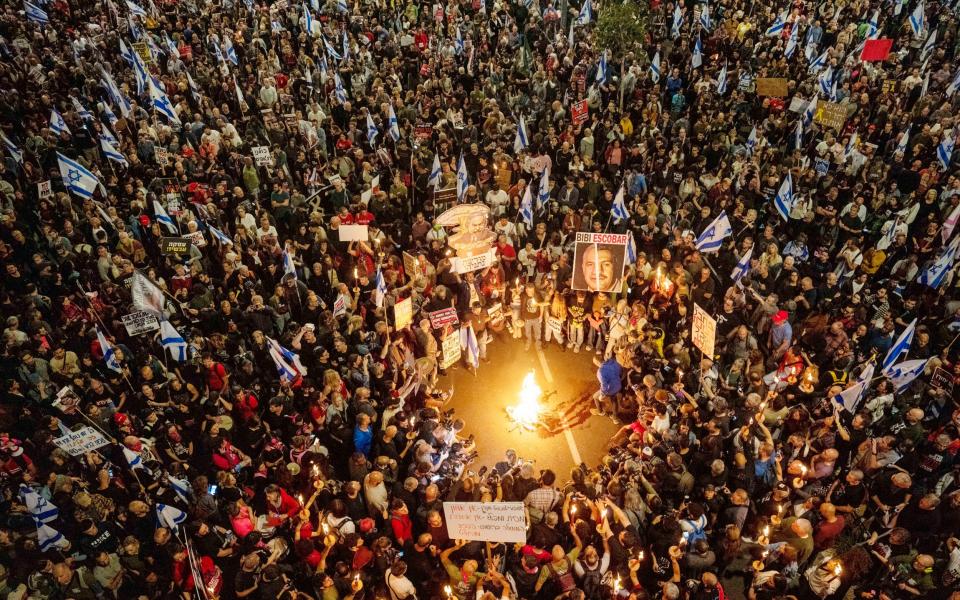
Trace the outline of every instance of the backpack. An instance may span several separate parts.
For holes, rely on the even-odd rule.
[[[585,595],[588,600],[599,600],[603,595],[602,575],[600,571],[600,565],[593,569],[588,568],[582,560],[581,564],[584,571],[581,587]]]
[[[566,593],[576,588],[576,583],[574,577],[572,566],[572,562],[570,558],[566,556],[565,560],[567,565],[566,571],[562,573],[558,573],[551,562],[547,564],[547,568],[559,588],[560,593]]]

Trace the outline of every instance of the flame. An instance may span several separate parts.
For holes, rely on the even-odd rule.
[[[534,371],[531,370],[525,377],[522,384],[519,395],[519,403],[511,407],[507,407],[507,412],[511,419],[520,426],[528,430],[534,430],[538,423],[541,410],[540,404],[538,400],[542,393],[541,389],[536,383]]]

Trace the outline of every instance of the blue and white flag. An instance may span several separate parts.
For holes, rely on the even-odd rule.
[[[696,241],[696,249],[704,253],[711,253],[719,251],[725,238],[732,234],[732,227],[724,210],[717,217],[700,235]]]
[[[372,118],[370,111],[368,109],[366,116],[366,130],[368,142],[371,147],[375,145],[375,141],[379,133],[378,129]]]
[[[654,83],[658,83],[661,75],[661,66],[660,55],[658,51],[651,62],[650,68],[651,78]]]
[[[95,326],[98,342],[107,367],[116,372],[123,372],[116,359],[114,346],[108,341],[98,326]]]
[[[852,414],[855,413],[857,407],[865,395],[869,387],[869,381],[858,381],[851,385],[839,394],[833,397],[834,402]]]
[[[928,267],[922,270],[917,280],[919,283],[935,289],[939,288],[955,263],[957,253],[959,237],[957,237],[946,249],[942,250],[935,261]]]
[[[868,28],[866,37],[869,39],[874,39],[879,36],[879,22],[880,10],[879,8],[874,11],[873,16],[868,19],[866,23]]]
[[[725,60],[724,65],[717,77],[716,87],[718,95],[724,95],[727,90],[727,64]]]
[[[906,389],[912,381],[924,372],[929,359],[916,359],[902,362],[892,366],[886,374],[891,380],[894,386],[895,392],[899,393]]]
[[[531,190],[532,187],[529,183],[526,187],[525,192],[522,198],[519,211],[521,217],[528,228],[533,226],[533,204]]]
[[[910,137],[911,130],[912,124],[908,124],[908,128],[900,137],[897,143],[896,149],[895,151],[905,155],[907,148]]]
[[[909,23],[915,37],[920,38],[925,27],[925,5],[924,0],[920,0],[920,1],[909,18]]]
[[[395,143],[400,140],[401,135],[398,120],[391,102],[389,105],[388,120],[388,133]]]
[[[752,255],[754,247],[752,245],[738,261],[733,270],[731,276],[733,283],[739,286],[742,278],[749,273]]]
[[[819,98],[818,94],[814,94],[812,98],[804,110],[802,117],[803,128],[809,127],[813,124],[814,116],[815,116]]]
[[[607,53],[605,49],[601,54],[599,60],[598,69],[596,75],[596,82],[602,85],[606,84],[608,79],[608,66],[606,57]]]
[[[199,103],[202,99],[201,92],[199,87],[193,79],[189,72],[185,71],[188,82],[188,86],[194,99]]]
[[[752,156],[755,150],[757,143],[758,139],[757,135],[757,129],[755,125],[754,125],[751,130],[746,141],[745,146],[748,153]]]
[[[550,188],[549,184],[550,172],[550,168],[546,167],[541,174],[536,202],[536,208],[539,214],[545,209],[550,197]]]
[[[95,191],[101,184],[98,178],[91,172],[82,165],[58,152],[57,155],[59,168],[63,182],[67,190],[83,198],[92,198]]]
[[[828,48],[821,54],[810,61],[808,68],[809,71],[814,72],[828,65],[830,49]]]
[[[568,45],[568,48],[573,48],[575,44],[575,37],[574,30],[576,22],[575,21],[571,21],[568,33],[568,37],[567,41]]]
[[[83,106],[83,104],[75,97],[71,95],[70,99],[74,109],[82,119],[91,121],[95,121],[96,119],[93,113]]]
[[[328,54],[334,59],[338,61],[343,60],[343,56],[331,45],[329,41],[324,38],[323,40],[324,46]]]
[[[476,369],[479,365],[480,359],[479,348],[474,330],[472,324],[468,323],[465,327],[461,328],[461,346],[465,353],[465,358],[468,364]]]
[[[178,226],[166,211],[162,204],[157,200],[153,200],[153,207],[156,221],[165,226],[170,233],[179,234]]]
[[[337,0],[337,8],[339,12],[344,13],[349,12],[349,6],[346,0]]]
[[[176,58],[180,58],[179,48],[176,43],[172,40],[166,32],[164,34],[164,42],[168,52],[171,57]]]
[[[178,508],[161,503],[156,504],[156,515],[159,526],[173,531],[177,531],[180,524],[186,521],[187,517],[186,513]]]
[[[24,6],[25,14],[28,20],[37,23],[41,25],[45,25],[49,23],[49,17],[46,11],[45,11],[29,0],[24,0]]]
[[[107,71],[101,69],[101,83],[106,89],[111,100],[120,110],[124,117],[128,117],[132,108],[132,106],[128,98],[122,93],[112,77]]]
[[[952,154],[955,144],[955,139],[951,136],[944,135],[944,137],[937,148],[937,158],[944,170],[948,169],[951,162]]]
[[[378,267],[375,278],[375,284],[374,297],[375,305],[378,309],[383,307],[385,297],[387,293],[387,288],[383,274],[381,269]]]
[[[131,470],[135,470],[139,469],[147,471],[149,469],[144,465],[141,454],[124,446],[122,448],[123,454],[128,465]]]
[[[691,58],[691,65],[694,69],[698,68],[702,66],[702,43],[699,33],[695,39],[693,51]]]
[[[784,53],[784,55],[787,59],[791,59],[796,50],[798,43],[798,25],[795,23],[791,30]]]
[[[581,7],[576,21],[576,24],[580,26],[586,25],[590,23],[592,19],[592,0],[585,0]]]
[[[712,28],[712,23],[710,13],[710,8],[709,4],[704,4],[701,11],[699,22],[701,26],[704,30],[708,31]]]
[[[158,112],[166,117],[170,121],[179,125],[181,122],[171,102],[164,91],[160,88],[156,81],[151,77],[148,83],[151,100],[153,106]]]
[[[314,21],[311,13],[306,3],[303,3],[302,7],[304,14],[305,26],[305,30],[310,38],[314,36]]]
[[[54,107],[51,111],[49,127],[58,137],[64,133],[70,136],[71,132],[59,111]]]
[[[805,119],[802,117],[798,122],[795,131],[795,150],[801,150],[803,146],[803,139],[805,128]]]
[[[295,280],[298,279],[296,268],[292,257],[289,252],[285,249],[282,254],[283,266],[285,276],[286,275],[291,275]]]
[[[786,223],[790,221],[790,214],[794,205],[794,192],[792,182],[792,174],[788,171],[774,199],[774,204],[777,211]]]
[[[218,64],[225,62],[225,60],[221,49],[219,43],[215,43],[213,46],[214,55],[217,60]]]
[[[238,66],[238,59],[235,48],[233,44],[229,39],[230,38],[225,38],[226,55],[226,59],[230,62],[235,66]]]
[[[785,10],[785,12],[776,16],[775,20],[771,26],[766,29],[765,34],[767,36],[773,36],[780,35],[783,30],[784,30],[788,13]]]
[[[674,10],[672,23],[671,30],[671,36],[674,38],[678,38],[680,36],[683,23],[683,15],[679,5],[679,3],[677,3]]]
[[[427,184],[435,189],[440,185],[441,181],[442,170],[439,155],[435,154],[433,163]]]
[[[300,375],[307,375],[307,370],[301,362],[299,355],[282,346],[273,338],[267,337],[268,344],[273,349],[282,357],[284,361],[288,364]]]
[[[958,68],[951,82],[946,89],[945,95],[950,98],[960,87],[960,68]],[[922,94],[921,97],[924,95],[926,94]],[[929,77],[929,74],[926,76]]]
[[[617,221],[625,221],[630,218],[630,213],[625,204],[625,189],[623,184],[621,184],[614,198],[611,208],[611,216]]]
[[[101,135],[100,138],[100,143],[101,149],[105,157],[110,160],[121,164],[125,167],[130,166],[124,155],[118,150],[112,141],[105,136]]]
[[[454,46],[455,54],[459,56],[463,54],[465,47],[460,27],[458,26],[455,32]]]
[[[233,245],[233,240],[222,231],[212,225],[208,224],[207,223],[207,227],[212,235],[213,239],[217,240],[222,246]]]
[[[898,359],[908,354],[915,332],[917,318],[915,318],[904,330],[887,352],[882,364],[881,369],[884,375],[889,375],[891,368]]]
[[[347,99],[347,94],[337,73],[334,73],[335,91],[335,96],[338,102],[342,104],[346,103]]]
[[[160,341],[163,348],[168,351],[173,359],[178,362],[185,362],[188,357],[188,345],[186,341],[168,320],[164,319],[160,321]]]
[[[148,86],[152,78],[148,71],[146,66],[140,56],[135,51],[133,54],[133,68],[137,90],[137,95],[141,96],[148,91]]]
[[[171,475],[167,475],[167,481],[170,487],[175,493],[179,497],[186,502],[189,502],[192,496],[192,491],[188,481],[185,479],[180,479]]]
[[[462,152],[461,153],[458,162],[457,172],[456,176],[457,194],[458,202],[462,202],[466,195],[469,184],[469,182],[467,170]]]
[[[43,552],[53,549],[66,550],[70,548],[70,543],[60,532],[46,524],[39,524],[37,530],[39,549]]]
[[[21,149],[0,130],[0,139],[2,142],[6,153],[17,163],[23,165],[23,154]]]
[[[828,66],[826,70],[822,71],[818,78],[819,89],[825,96],[830,97],[831,95],[831,88],[833,84],[833,71],[832,66]]]
[[[148,15],[146,11],[141,7],[134,2],[130,0],[126,0],[126,4],[129,11],[131,15],[137,16],[145,20]]]
[[[59,511],[57,507],[37,492],[28,486],[21,484],[19,488],[19,497],[37,523],[49,523],[57,519],[59,515]]]
[[[269,350],[269,354],[273,360],[280,378],[282,382],[292,383],[298,379],[301,375],[284,357],[278,348],[282,348],[275,342],[273,343],[268,343]],[[268,342],[270,341],[268,337]]]
[[[527,148],[528,144],[528,139],[524,117],[521,115],[519,120],[513,148],[515,153],[518,153]]]
[[[845,161],[849,159],[852,155],[858,144],[858,134],[855,130],[851,135],[844,149],[843,157]]]
[[[347,62],[350,58],[350,42],[346,31],[344,29],[342,39],[343,59]],[[458,30],[458,36],[459,34],[459,28]]]
[[[630,265],[635,264],[637,259],[637,249],[633,233],[631,230],[628,230],[628,239],[626,247],[626,254],[627,264]]]

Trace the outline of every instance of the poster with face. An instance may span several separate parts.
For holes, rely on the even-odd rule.
[[[573,289],[594,292],[612,292],[621,290],[626,257],[626,247],[629,237],[625,234],[613,234],[586,232],[576,232],[573,280]]]

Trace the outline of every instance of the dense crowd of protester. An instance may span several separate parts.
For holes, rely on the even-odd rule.
[[[6,4],[0,20],[0,152],[0,229],[3,391],[0,438],[0,597],[19,600],[385,598],[764,599],[960,597],[960,415],[953,389],[959,376],[960,295],[955,270],[960,188],[952,147],[958,133],[957,15],[946,1],[668,2],[643,0],[646,37],[622,57],[598,45],[597,19],[610,4],[545,0],[430,3],[356,0],[77,2]],[[578,353],[598,366],[593,411],[622,424],[602,462],[557,474],[506,448],[501,462],[482,466],[441,385],[443,366],[497,378],[485,356],[520,343]],[[443,501],[523,502],[529,521],[525,545],[450,539]],[[624,287],[611,294],[572,290],[574,232],[631,233]],[[433,221],[452,202],[487,204],[497,259],[481,271],[454,273],[449,229]],[[443,365],[442,343],[454,327],[432,328],[426,314],[451,307],[476,340],[459,365]],[[696,304],[716,319],[715,352],[705,357],[690,339]],[[698,236],[724,214],[731,226],[719,249],[701,253]],[[163,328],[131,336],[122,317],[146,308]],[[759,96],[757,78],[786,78],[787,96]],[[367,241],[341,242],[342,225],[369,225]],[[412,298],[412,324],[396,331],[396,304]],[[864,62],[861,52],[892,39],[889,57]],[[166,237],[190,237],[179,254]],[[528,185],[538,206],[523,207]]]

